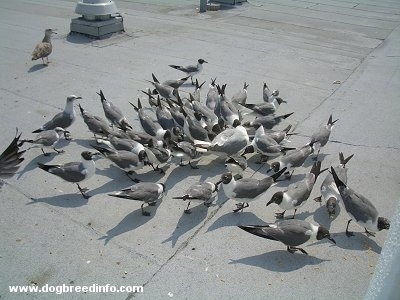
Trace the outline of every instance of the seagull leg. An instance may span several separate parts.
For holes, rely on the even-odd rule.
[[[372,237],[370,236],[375,237],[375,233],[368,231],[365,227],[365,233],[368,235],[366,236]]]
[[[198,166],[193,166],[190,160],[189,159],[189,163],[188,163],[192,169],[198,169]]]
[[[129,171],[125,173],[129,178],[130,179],[134,182],[137,183],[141,182],[140,181],[139,179],[130,177],[130,175],[135,174],[133,171]]]
[[[143,207],[145,203],[144,202],[141,206],[142,215],[145,216],[150,216],[150,213],[143,210],[145,209]]]
[[[87,193],[85,192],[89,190],[86,188],[81,188],[79,184],[77,183],[78,188],[82,195],[85,199],[89,199],[90,197],[91,196],[87,194]]]
[[[236,204],[237,208],[238,209],[233,210],[233,212],[238,213],[236,212],[243,211],[243,209],[249,207],[249,204],[247,203],[243,203],[245,202]]]
[[[288,246],[287,247],[287,251],[288,251],[293,254],[294,253],[298,250],[307,255],[309,254],[303,249],[298,247]]]
[[[51,154],[49,153],[45,153],[43,148],[41,148],[42,151],[44,156],[48,156]]]
[[[291,173],[287,171],[287,172],[284,173],[286,179],[290,181],[293,173],[294,171],[294,169]]]
[[[191,84],[194,85],[195,85],[194,81],[193,80],[193,76],[189,77],[191,78]]]
[[[346,231],[346,235],[349,237],[354,236],[354,233],[349,231],[348,230],[349,225],[352,220],[353,219],[350,219],[347,224]]]
[[[317,155],[313,158],[312,159],[313,161],[317,161],[319,153],[320,153],[320,149],[318,149]]]
[[[63,150],[58,150],[54,148],[56,147],[53,147],[53,149],[56,153],[57,151],[57,154],[60,154],[66,152]]]
[[[284,213],[285,215],[286,210],[280,213],[275,213],[276,217],[276,218],[283,219],[284,217]]]
[[[183,163],[183,159],[182,156],[180,162],[179,166],[184,167],[182,166],[186,166],[187,165]]]
[[[292,217],[292,219],[294,219],[297,209],[296,208]]]
[[[321,203],[322,201],[322,196],[319,196],[313,199],[315,200],[313,201]]]
[[[191,214],[191,210],[190,212],[189,208],[191,201],[189,201],[187,207],[184,211],[184,213],[189,214]]]

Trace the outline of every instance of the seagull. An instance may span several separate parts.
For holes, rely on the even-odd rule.
[[[273,131],[269,130],[265,132],[279,144],[284,140],[291,142],[286,138],[291,135],[295,135],[297,133],[289,133],[290,129],[291,129],[292,125],[288,125],[287,127],[279,131]]]
[[[195,200],[203,202],[205,206],[209,207],[211,204],[213,200],[213,193],[218,190],[217,189],[217,185],[211,182],[204,182],[204,183],[192,185],[189,188],[183,196],[177,197],[173,197],[173,199],[180,199],[185,200],[183,201],[189,200],[188,204],[185,210],[184,209],[184,213],[189,214],[191,213],[189,209],[192,200]]]
[[[238,104],[244,105],[246,104],[247,96],[247,89],[249,85],[245,82],[244,83],[243,89],[242,89],[233,95],[231,99],[231,102]]]
[[[79,182],[86,180],[93,176],[95,172],[95,163],[92,159],[92,157],[97,154],[87,151],[83,151],[81,154],[82,159],[81,162],[72,162],[61,165],[47,165],[40,163],[38,163],[39,168],[47,172],[57,176],[69,182],[77,184],[79,190],[84,198],[87,199],[90,197],[86,192],[87,189],[80,187]]]
[[[191,79],[192,83],[192,85],[194,85],[193,78],[193,76],[198,74],[202,71],[203,67],[203,63],[207,63],[208,62],[203,59],[198,59],[197,65],[180,66],[178,65],[168,65],[171,67],[178,70],[183,72],[189,75]]]
[[[279,156],[286,151],[290,150],[294,150],[296,148],[291,148],[283,146],[277,143],[273,138],[266,134],[265,135],[264,127],[260,126],[257,130],[251,144],[245,148],[244,154],[257,152],[257,153],[261,154],[261,163],[264,157],[265,158]]]
[[[260,116],[265,116],[270,115],[275,113],[279,106],[283,103],[287,103],[286,101],[279,97],[275,97],[272,102],[265,102],[258,104],[253,104],[239,103],[243,106],[251,110],[253,114]]]
[[[276,172],[285,166],[287,169],[286,175],[288,180],[290,180],[295,168],[297,167],[301,167],[309,156],[314,151],[313,147],[313,143],[310,143],[298,149],[289,151],[285,155],[280,157],[278,161],[272,162],[270,166],[271,167],[267,172],[273,170]],[[289,173],[291,169],[292,173]]]
[[[315,225],[307,221],[301,220],[290,219],[277,222],[275,224],[261,225],[239,226],[238,227],[254,235],[264,238],[281,242],[287,246],[287,250],[292,254],[298,250],[307,255],[309,254],[304,249],[297,247],[307,242],[312,242],[317,240],[321,240],[325,238],[336,244],[335,240],[331,238],[328,230],[320,225]]]
[[[277,180],[281,174],[283,174],[286,169],[284,168],[273,175],[260,180],[253,178],[243,178],[236,181],[231,172],[224,173],[216,184],[216,185],[223,184],[223,189],[225,194],[228,198],[240,202],[236,204],[237,208],[233,212],[243,211],[243,209],[249,206],[248,202],[252,201],[257,200],[262,197],[265,193]]]
[[[197,79],[196,78],[195,85],[195,90],[192,95],[194,101],[200,102],[201,101],[201,97],[200,92],[202,86],[204,85],[205,81],[203,83],[199,84]]]
[[[206,126],[205,128],[209,131],[211,130],[213,132],[217,134],[221,132],[221,129],[219,125],[219,121],[217,116],[215,115],[214,110],[209,109],[205,104],[201,102],[193,101],[192,104],[194,112],[201,116],[204,121]]]
[[[372,202],[362,195],[351,189],[346,186],[339,178],[333,167],[331,167],[331,172],[336,185],[344,204],[346,210],[350,217],[350,219],[347,224],[346,231],[346,235],[349,237],[355,234],[347,230],[351,221],[354,220],[357,224],[365,229],[365,233],[369,236],[375,236],[375,232],[380,231],[384,229],[388,230],[390,227],[390,221],[383,217],[379,217],[379,214]]]
[[[81,97],[73,95],[71,95],[67,97],[67,98],[65,107],[63,111],[55,115],[51,120],[46,123],[40,128],[32,132],[34,133],[38,133],[47,130],[55,129],[56,127],[60,127],[65,129],[69,127],[74,122],[76,115],[76,113],[74,109],[73,102],[78,99],[82,99]]]
[[[233,125],[233,128],[228,128],[223,131],[216,136],[210,143],[203,142],[195,143],[195,146],[201,149],[206,149],[207,152],[215,152],[224,156],[229,156],[234,155],[240,153],[248,146],[249,142],[249,137],[245,128],[240,125],[240,121],[236,120]]]
[[[169,144],[172,144],[171,151],[171,156],[180,158],[180,166],[185,166],[184,162],[183,164],[183,159],[187,159],[188,161],[188,166],[189,164],[192,169],[198,169],[198,167],[192,165],[191,160],[197,158],[199,153],[197,151],[195,146],[191,143],[186,141],[176,142],[171,140]]]
[[[29,143],[34,144],[40,146],[44,156],[48,156],[51,154],[49,153],[44,152],[44,148],[51,148],[56,152],[59,154],[64,152],[64,150],[57,150],[55,147],[57,143],[58,143],[62,136],[66,136],[69,132],[63,128],[59,127],[54,128],[56,129],[47,130],[39,132],[34,139],[25,140],[21,140],[20,145],[24,143]]]
[[[248,127],[254,127],[259,128],[257,127],[261,125],[266,129],[271,129],[276,125],[277,125],[283,120],[287,118],[293,114],[294,112],[287,114],[278,116],[270,115],[265,116],[257,117],[252,121],[244,123],[243,126]]]
[[[279,91],[278,90],[274,90],[271,92],[269,88],[265,82],[263,85],[263,101],[266,102],[272,102],[276,96],[277,97],[279,95]]]
[[[83,109],[81,105],[79,103],[79,108],[84,121],[88,128],[94,135],[95,139],[97,139],[96,134],[103,135],[101,136],[106,136],[110,134],[111,132],[109,124],[102,118],[98,116],[90,114],[90,113]]]
[[[160,124],[155,122],[146,112],[143,108],[140,100],[138,97],[138,103],[136,107],[133,103],[129,102],[134,108],[137,111],[140,123],[143,129],[146,133],[159,140],[163,139],[167,140],[171,138],[171,132],[168,130],[163,129],[161,125]]]
[[[190,76],[189,76],[174,80],[167,80],[163,82],[162,81],[162,85],[167,86],[169,86],[173,88],[173,89],[177,89],[185,83]],[[154,82],[160,83],[159,82],[157,78],[156,78],[154,74],[152,74],[152,75]]]
[[[100,97],[104,112],[106,118],[110,121],[112,125],[114,125],[123,130],[127,130],[128,128],[132,129],[132,126],[128,124],[127,120],[122,111],[111,102],[106,99],[101,89],[100,92],[101,93],[97,93]]]
[[[141,209],[142,211],[142,215],[146,216],[150,216],[150,213],[145,211],[143,207],[146,203],[150,206],[156,205],[156,201],[161,199],[165,192],[165,185],[162,183],[158,183],[142,182],[133,185],[120,191],[114,193],[108,194],[109,196],[127,199],[132,200],[142,201]]]
[[[32,53],[32,60],[36,60],[40,58],[42,59],[43,65],[47,65],[49,63],[48,56],[52,53],[52,49],[51,38],[52,34],[58,34],[53,30],[55,29],[46,29],[45,31],[45,35],[42,41],[36,45],[34,50]],[[47,62],[48,63],[45,63],[44,58],[46,58]]]
[[[218,84],[217,87],[220,96],[216,106],[216,115],[220,118],[226,123],[224,124],[230,125],[232,126],[235,121],[235,120],[240,121],[241,119],[238,109],[231,103],[226,99],[225,92],[226,84],[224,84],[221,88]]]
[[[185,117],[183,129],[183,131],[188,138],[190,140],[195,143],[204,142],[209,142],[211,141],[213,137],[206,129],[202,127],[202,125],[200,121],[201,119],[201,115],[200,117],[198,113],[194,113],[195,119],[193,119],[189,116],[187,112],[188,110],[184,107],[182,107],[182,112]]]
[[[320,148],[326,145],[329,139],[333,125],[339,120],[337,119],[333,121],[332,120],[332,116],[331,114],[326,125],[320,127],[317,131],[313,133],[310,139],[310,142],[314,143],[314,146],[317,151],[318,148],[318,151],[316,156],[313,160],[317,160],[319,152],[320,152]]]
[[[322,195],[314,199],[317,202],[322,202],[321,196],[326,200],[326,204],[328,215],[331,220],[335,217],[336,213],[336,207],[337,203],[341,200],[340,194],[337,188],[333,178],[332,174],[328,173],[321,185],[320,190]],[[341,151],[339,154],[340,165],[334,168],[339,178],[343,183],[347,184],[347,170],[346,165],[348,161],[352,158],[354,154],[349,156],[346,159]]]
[[[157,145],[152,139],[149,144],[144,149],[147,155],[147,158],[149,163],[152,167],[154,171],[158,171],[162,174],[166,174],[163,168],[159,168],[160,163],[161,164],[167,163],[170,161],[171,157],[171,151],[167,148],[167,144],[164,142],[162,142],[162,146]],[[154,165],[155,164],[158,166],[154,167]]]
[[[144,150],[144,148],[143,144],[132,139],[126,138],[120,138],[113,134],[108,135],[108,139],[112,146],[117,150],[123,150],[132,152],[139,156],[140,152]]]
[[[228,171],[232,173],[235,179],[239,179],[242,178],[242,175],[244,171],[247,167],[247,160],[245,156],[243,155],[231,155],[226,158],[225,162],[225,166],[228,170]]]
[[[206,101],[206,105],[209,109],[214,111],[214,109],[219,97],[218,90],[215,83],[216,79],[217,78],[213,79],[211,77],[211,82],[209,86],[209,90],[207,94]]]
[[[128,175],[134,174],[136,170],[141,169],[146,163],[145,159],[147,158],[147,153],[143,150],[137,154],[130,151],[122,150],[114,150],[114,149],[91,145],[95,149],[101,153],[104,157],[108,159],[112,162],[118,167],[124,171],[125,171],[129,178],[136,182],[140,181],[137,179],[133,179]]]
[[[165,85],[156,81],[147,81],[149,82],[154,86],[158,94],[163,97],[167,99],[171,99],[176,100],[176,91],[178,90],[168,85]],[[153,75],[152,73],[153,78],[155,77],[154,73]]]
[[[19,165],[24,159],[22,156],[26,150],[20,151],[20,140],[21,132],[18,136],[18,130],[16,135],[12,142],[8,146],[2,153],[0,156],[0,190],[4,183],[4,179],[10,178],[15,174],[19,167]]]
[[[175,129],[175,122],[172,116],[170,109],[162,105],[160,97],[158,95],[157,100],[156,116],[159,124],[164,130],[173,130],[174,127]]]
[[[279,204],[278,205],[285,210],[281,213],[276,213],[277,218],[283,218],[286,210],[294,210],[293,219],[294,219],[297,209],[304,205],[310,195],[314,185],[318,177],[317,176],[328,169],[320,170],[322,162],[318,161],[313,164],[310,174],[309,172],[302,181],[296,182],[291,184],[283,191],[276,192],[266,206],[268,206],[273,203]]]

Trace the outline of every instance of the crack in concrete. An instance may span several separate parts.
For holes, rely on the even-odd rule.
[[[400,147],[390,146],[373,145],[361,144],[357,144],[343,141],[333,140],[329,140],[329,142],[333,143],[346,145],[356,147],[361,147],[375,149],[379,149],[396,150],[400,150]],[[312,137],[308,135],[298,134],[296,135],[298,136],[310,138]]]
[[[202,225],[197,228],[193,234],[189,236],[186,240],[182,242],[176,250],[161,266],[147,281],[142,284],[143,287],[150,283],[163,269],[163,268],[167,266],[170,261],[174,259],[176,255],[177,255],[181,252],[189,245],[190,241],[198,235],[198,234],[208,223],[218,212],[229,199],[228,199],[223,202],[214,210],[207,217],[202,224]],[[137,293],[138,292],[133,292],[129,294],[128,295],[126,299],[126,300],[130,300],[130,299],[134,298]]]

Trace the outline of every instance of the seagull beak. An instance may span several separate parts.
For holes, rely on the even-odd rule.
[[[218,187],[218,185],[222,183],[223,180],[221,179],[215,183],[215,186]]]
[[[335,244],[336,244],[336,241],[332,238],[328,237],[329,240]]]

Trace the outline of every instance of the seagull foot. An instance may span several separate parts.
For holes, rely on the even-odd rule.
[[[244,208],[249,207],[249,204],[247,203],[238,203],[237,205],[236,203],[237,209],[233,210],[233,212],[238,213],[236,212],[243,211]]]
[[[349,231],[346,231],[346,236],[349,237],[354,236],[354,233]]]
[[[156,202],[151,202],[147,204],[150,206],[156,206]]]
[[[371,232],[366,229],[365,228],[365,232],[368,237],[375,237],[376,236],[375,233]]]
[[[192,213],[189,209],[185,209],[184,212],[186,214],[191,214]]]

